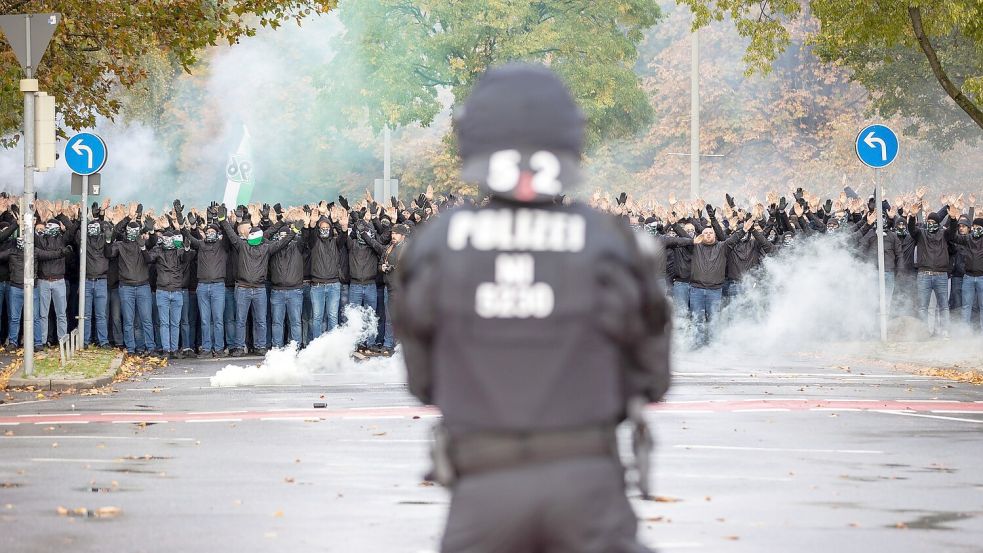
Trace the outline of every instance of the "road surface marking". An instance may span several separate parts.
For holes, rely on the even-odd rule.
[[[739,409],[732,411],[738,413],[748,413],[771,412],[790,412],[790,409],[782,408],[763,408],[761,409]]]
[[[42,400],[34,400],[15,402],[10,403],[0,404],[0,408],[13,406],[17,405],[21,405],[37,403],[53,401],[50,399],[44,399]]]
[[[886,414],[935,419],[983,424],[983,420],[952,417],[914,413],[910,412],[877,410],[876,412]]]
[[[0,426],[17,426],[21,424],[22,423],[16,422],[0,422]]]
[[[240,418],[217,418],[213,419],[188,419],[183,422],[190,423],[198,423],[221,422],[240,422],[243,420]]]
[[[258,419],[261,421],[297,421],[302,422],[313,419],[309,417],[289,417],[283,416],[285,417],[267,417]]]
[[[100,459],[81,459],[59,458],[32,458],[28,461],[35,462],[71,463],[102,464],[112,464],[125,462],[121,459],[112,460]]]
[[[249,411],[241,410],[229,410],[227,411],[195,411],[185,413],[191,415],[209,415],[232,414],[239,414],[246,413]]]
[[[810,449],[788,448],[756,447],[734,446],[696,445],[674,445],[673,447],[679,449],[696,449],[719,450],[742,451],[792,452],[793,453],[827,453],[860,454],[883,454],[883,451],[875,450],[826,449]]]
[[[831,408],[822,407],[818,408],[810,408],[809,411],[827,411],[844,412],[842,411],[851,412],[859,412],[863,411],[862,409],[852,408]]]
[[[659,471],[657,473],[658,478],[679,478],[721,480],[741,480],[785,482],[792,481],[795,479],[788,477],[775,477],[753,476],[731,475],[717,475],[686,473],[678,473]]]
[[[11,439],[28,439],[51,440],[66,440],[71,439],[94,440],[102,441],[103,440],[138,440],[161,441],[195,442],[197,440],[193,438],[169,438],[142,436],[102,436],[80,435],[51,435],[31,436],[20,435],[16,436],[0,436],[0,440]]]
[[[155,416],[160,416],[164,414],[161,412],[157,412],[131,411],[129,412],[105,412],[100,414],[104,416],[148,416],[146,415]]]
[[[19,418],[38,417],[49,417],[72,416],[81,416],[81,413],[63,413],[59,414],[27,414],[15,415]]]
[[[48,422],[42,421],[34,422],[34,425],[48,425],[53,424],[57,425],[76,424],[87,424],[91,421],[83,420],[75,420],[73,421],[66,421]]]

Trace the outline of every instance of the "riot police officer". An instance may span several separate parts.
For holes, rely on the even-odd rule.
[[[624,222],[580,204],[562,205],[553,200],[577,181],[586,121],[565,86],[551,71],[541,66],[507,65],[487,72],[454,119],[465,179],[478,183],[491,200],[484,207],[461,207],[445,213],[414,234],[400,262],[393,318],[404,349],[410,391],[423,402],[438,406],[443,414],[434,449],[435,477],[452,490],[452,503],[442,546],[443,552],[596,552],[648,551],[635,540],[636,518],[626,498],[624,469],[618,457],[615,427],[627,418],[632,398],[657,402],[669,388],[669,309],[664,290],[664,260],[660,246],[644,233],[633,233]]]

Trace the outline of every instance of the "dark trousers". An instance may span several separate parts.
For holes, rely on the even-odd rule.
[[[616,460],[597,457],[545,463],[463,477],[454,487],[447,525],[441,548],[442,553],[579,553],[598,552],[621,553],[642,553],[650,551],[636,541],[637,519],[625,495],[623,469]]]

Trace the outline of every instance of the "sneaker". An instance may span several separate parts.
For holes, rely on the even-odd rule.
[[[212,352],[212,355],[216,358],[224,358],[228,356],[228,353],[224,350],[217,350]]]
[[[212,352],[203,350],[195,356],[198,359],[208,359],[212,358]]]
[[[390,357],[394,355],[395,351],[395,348],[391,347],[385,347],[383,348],[382,349],[382,355],[386,357]]]
[[[190,358],[194,357],[196,352],[193,349],[189,348],[185,348],[181,350],[181,353],[184,358]]]
[[[267,348],[257,348],[254,350],[254,354],[258,356],[263,356],[264,358],[268,351]]]
[[[233,357],[241,357],[243,356],[245,352],[241,349],[237,348],[235,348],[231,350],[230,355]]]

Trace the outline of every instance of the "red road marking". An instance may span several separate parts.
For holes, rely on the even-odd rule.
[[[288,418],[299,419],[367,419],[379,417],[431,417],[440,415],[438,408],[426,406],[407,406],[403,407],[382,407],[374,409],[301,409],[286,411],[271,411],[265,410],[206,414],[190,412],[91,414],[75,412],[0,417],[0,424],[31,423],[57,424],[61,422],[81,423],[144,422],[185,422],[189,420],[202,421],[210,420],[224,421],[230,418],[249,420]],[[670,402],[650,405],[648,410],[676,412],[698,411],[729,412],[766,409],[781,409],[790,411],[829,410],[879,410],[925,412],[944,410],[983,413],[983,403],[974,402],[940,401],[861,400],[855,401],[831,400],[757,399],[753,400],[715,400],[695,402]]]

